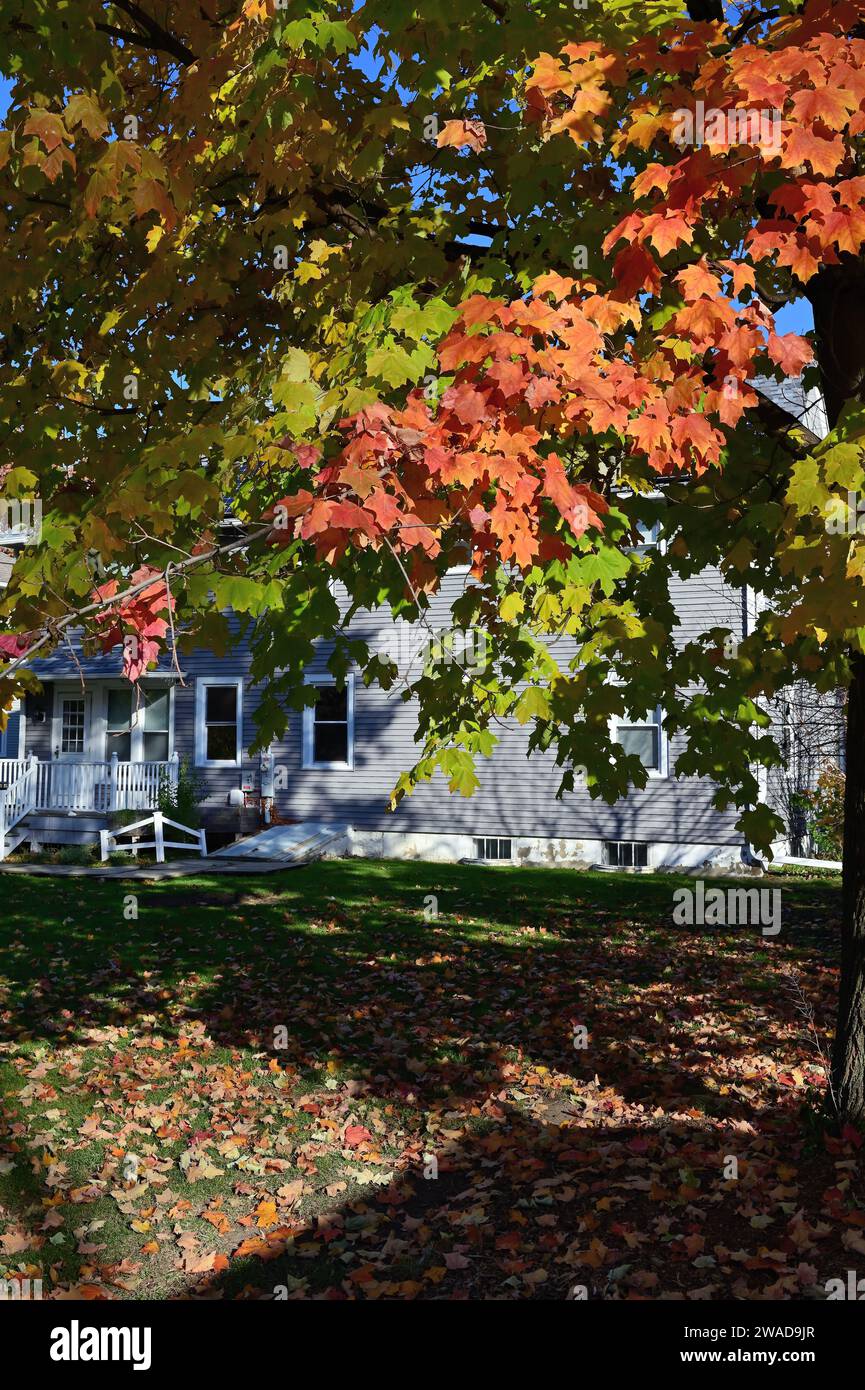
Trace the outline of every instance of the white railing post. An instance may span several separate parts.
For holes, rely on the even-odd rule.
[[[115,750],[111,756],[111,762],[109,776],[109,810],[113,812],[119,809],[118,804],[118,777],[119,773],[118,756]]]
[[[163,814],[161,811],[155,811],[153,816],[155,849],[157,863],[163,863],[165,859]]]
[[[175,750],[170,760],[171,768],[170,774],[172,787],[176,790],[179,782],[179,753]]]

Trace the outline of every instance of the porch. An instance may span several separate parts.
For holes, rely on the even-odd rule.
[[[160,787],[167,782],[176,787],[180,759],[176,752],[169,760],[141,762],[121,761],[115,752],[109,760],[93,761],[40,760],[34,753],[24,760],[0,759],[0,862],[25,836],[21,825],[28,816],[39,812],[92,813],[102,816],[121,811],[145,811],[157,809]]]

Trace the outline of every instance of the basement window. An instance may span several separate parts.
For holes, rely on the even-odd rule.
[[[605,861],[608,866],[619,868],[643,868],[648,866],[648,846],[647,842],[613,841],[606,841],[605,846]]]
[[[512,861],[512,842],[511,838],[486,837],[475,838],[476,858],[482,861]]]

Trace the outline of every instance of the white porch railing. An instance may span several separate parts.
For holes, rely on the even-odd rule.
[[[109,762],[43,762],[38,764],[37,809],[51,810],[92,811],[104,814],[124,810],[150,810],[157,806],[159,788],[164,779],[177,780],[178,758],[162,762],[120,762],[115,754]]]
[[[28,760],[0,760],[0,859],[4,858],[6,837],[15,824],[32,811],[68,811],[106,813],[129,810],[152,810],[157,807],[159,787],[166,778],[176,787],[179,768],[178,754],[168,761],[150,762],[120,762],[115,753],[110,761],[92,762],[39,761],[33,754]]]
[[[0,861],[5,860],[7,853],[8,835],[15,825],[35,808],[38,766],[37,760],[32,756],[27,762],[10,764],[8,760],[4,760],[3,767],[9,766],[10,778],[7,784],[0,793]]]

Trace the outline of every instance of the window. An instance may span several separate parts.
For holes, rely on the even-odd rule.
[[[143,686],[138,694],[127,687],[108,688],[106,692],[105,717],[105,755],[109,760],[115,753],[119,761],[165,762],[170,756],[171,689],[167,686]]]
[[[638,519],[634,525],[640,541],[630,547],[631,553],[643,555],[648,551],[659,546],[660,538],[660,522],[656,521],[649,523]]]
[[[303,768],[338,768],[349,769],[353,768],[354,716],[354,679],[349,676],[344,687],[339,688],[333,678],[312,678],[307,683],[315,686],[317,693],[316,705],[303,709]]]
[[[665,776],[665,744],[662,726],[662,714],[659,707],[646,719],[631,719],[628,715],[612,720],[611,737],[621,745],[625,752],[638,758],[651,776]]]
[[[648,866],[648,845],[644,842],[628,842],[606,841],[605,846],[605,861],[608,866],[622,868],[640,868]]]
[[[227,681],[216,678],[199,678],[196,685],[196,764],[200,766],[240,766],[242,759],[242,679]],[[145,710],[145,742],[149,734],[151,738],[151,747],[155,747],[163,731],[158,726],[163,716],[161,707],[157,705],[150,715],[150,724]]]
[[[18,760],[21,755],[21,737],[23,730],[23,722],[19,702],[15,701],[7,716],[6,728],[0,732],[0,759]]]
[[[512,860],[512,842],[510,838],[487,837],[475,838],[476,859],[490,861]]]
[[[121,689],[112,689],[107,692],[106,755],[110,759],[115,753],[120,761],[131,761],[131,736],[132,692]]]
[[[70,755],[83,754],[85,743],[85,699],[76,697],[63,697],[61,704],[61,723],[60,750],[62,754]]]
[[[139,719],[143,724],[143,761],[165,761],[169,760],[170,730],[170,715],[171,693],[168,687],[144,689],[143,702],[143,710],[139,710]]]

